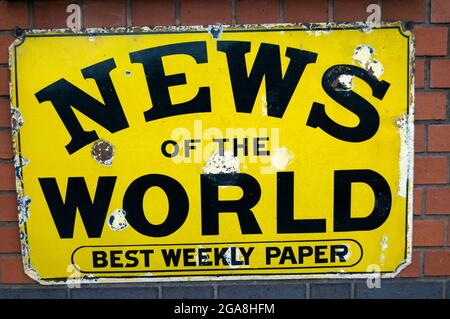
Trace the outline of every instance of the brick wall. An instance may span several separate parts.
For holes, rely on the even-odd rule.
[[[135,284],[84,286],[80,289],[70,289],[66,287],[41,287],[23,274],[18,235],[17,212],[9,109],[8,62],[7,46],[12,42],[11,30],[17,26],[24,28],[60,28],[66,26],[66,6],[75,1],[0,1],[0,298],[32,297],[37,298],[91,298],[95,297],[154,298],[327,298],[393,298],[397,297],[414,298],[450,298],[450,222],[450,185],[449,181],[450,135],[450,105],[448,96],[450,85],[450,62],[448,47],[450,16],[450,0],[316,0],[312,1],[292,0],[234,0],[222,1],[200,0],[113,0],[99,1],[91,0],[77,1],[81,5],[83,27],[136,26],[153,25],[186,25],[209,24],[218,22],[226,24],[243,23],[312,22],[367,20],[366,8],[369,3],[381,4],[383,21],[401,20],[409,23],[416,37],[416,112],[414,214],[413,263],[395,279],[382,281],[381,289],[368,289],[364,280],[320,280],[249,282],[238,284],[213,282],[173,284]],[[234,285],[240,285],[238,290]]]

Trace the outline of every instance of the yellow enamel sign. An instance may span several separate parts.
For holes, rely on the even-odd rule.
[[[298,25],[238,27],[143,29],[125,33],[101,30],[83,33],[29,32],[11,46],[11,85],[23,261],[27,274],[41,283],[166,280],[256,279],[318,277],[367,277],[375,271],[392,277],[409,263],[411,246],[412,120],[412,38],[397,25],[387,25],[377,28],[349,25],[320,25],[313,28]]]

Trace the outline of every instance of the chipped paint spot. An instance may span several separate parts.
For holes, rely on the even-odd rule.
[[[126,213],[127,212],[122,209],[115,209],[110,215],[108,219],[108,226],[114,231],[121,231],[128,227],[128,223],[126,219]]]
[[[380,78],[384,72],[384,68],[382,64],[378,61],[376,60],[372,60],[368,65],[367,70],[372,73],[375,77]]]
[[[371,46],[365,45],[360,45],[356,47],[353,56],[353,60],[357,62],[361,67],[368,71],[372,73],[375,77],[380,78],[384,72],[384,68],[381,62],[373,58],[375,51]]]
[[[127,70],[126,69],[125,74],[128,78],[129,77],[131,76],[131,71]]]
[[[113,144],[109,142],[102,140],[98,140],[100,141],[95,142],[92,147],[91,152],[92,157],[100,164],[107,166],[111,166],[112,165],[112,161],[114,157],[114,153],[115,153]]]
[[[373,48],[367,45],[360,45],[356,47],[356,48],[353,55],[353,60],[355,60],[359,64],[365,68],[368,62],[372,59],[374,52],[375,52]]]
[[[22,178],[22,168],[26,166],[30,161],[20,155],[16,155],[14,158],[15,172],[16,178],[16,182],[21,182]]]
[[[284,170],[293,158],[294,157],[292,153],[291,154],[287,148],[283,146],[283,147],[276,149],[270,159],[271,165],[277,169],[280,170]]]
[[[347,252],[344,256],[345,260],[349,260],[349,259],[352,254],[350,249],[350,245],[345,245],[347,248]]]
[[[215,24],[217,25],[212,25],[208,26],[208,30],[207,28],[208,33],[213,37],[211,38],[218,40],[223,32],[223,26],[220,24]]]
[[[388,247],[388,238],[387,236],[383,236],[382,241],[381,240],[380,245],[383,251],[385,251]]]
[[[389,246],[388,245],[388,237],[385,235],[384,235],[380,243],[381,248],[382,252],[380,256],[380,262],[382,266],[384,263],[385,258],[385,254],[384,254],[386,250],[387,250]]]
[[[80,278],[80,283],[94,283],[99,281],[99,279],[93,275],[91,274],[87,274]]]
[[[24,233],[22,231],[20,235],[22,243],[21,246],[21,251],[23,259],[27,262],[28,264],[30,255],[29,252],[29,248],[27,244],[26,243],[26,235],[22,239],[22,235],[24,235]]]
[[[331,30],[329,29],[327,30],[313,30],[309,31],[308,29],[307,33],[309,36],[313,36],[317,37],[323,35],[327,35],[331,34]]]
[[[13,134],[17,134],[21,128],[24,124],[24,121],[22,116],[21,113],[18,108],[12,107],[11,110],[11,121]]]
[[[19,214],[19,225],[23,225],[29,218],[29,207],[31,203],[31,198],[28,196],[24,196],[20,195],[18,196]]]
[[[268,115],[267,102],[266,95],[263,94],[261,97],[261,102],[262,114],[263,116],[267,116]]]
[[[229,247],[225,253],[224,256],[229,267],[232,268],[239,268],[242,266],[233,264],[234,261],[240,261],[242,260],[242,256],[240,251],[241,250],[236,247]],[[235,254],[234,259],[232,255],[232,250],[234,250]]]
[[[369,26],[362,28],[361,31],[367,34],[371,33],[373,31],[373,27],[372,26]]]
[[[352,75],[342,74],[337,78],[336,83],[334,83],[332,84],[336,91],[350,91],[352,90],[354,86],[353,81],[354,77]]]
[[[396,124],[399,129],[404,130],[407,128],[408,124],[408,120],[406,115],[405,115],[401,116],[401,117],[397,119]]]
[[[224,151],[224,155],[222,157],[217,150],[216,152],[211,155],[208,160],[206,164],[202,169],[205,174],[210,174],[233,173],[240,173],[240,162],[238,157],[234,157],[232,151]]]
[[[410,147],[409,143],[411,143],[407,137],[408,133],[408,130],[413,129],[413,127],[409,127],[408,118],[406,114],[397,119],[396,125],[399,129],[400,141],[399,168],[399,176],[398,189],[397,194],[402,197],[406,198],[407,189],[407,185],[408,171],[406,168],[408,164],[408,159],[411,158],[409,153]],[[410,123],[413,123],[413,120],[411,118]]]
[[[196,250],[195,251],[195,261],[197,266],[202,266],[201,263],[204,263],[212,260],[211,256],[208,254],[199,254],[200,249],[204,249],[205,247],[201,245],[198,245]]]

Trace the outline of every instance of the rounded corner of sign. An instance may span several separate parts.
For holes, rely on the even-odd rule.
[[[35,268],[29,262],[27,263],[26,264],[24,260],[24,273],[31,279],[37,283],[41,285],[48,285],[49,283],[41,278]]]
[[[13,41],[9,46],[9,52],[10,56],[13,56],[15,52],[15,49],[19,47],[25,42],[26,37],[25,33],[23,36],[19,37],[15,36],[14,40]]]
[[[396,21],[398,22],[394,22],[392,25],[397,27],[397,29],[401,35],[407,38],[411,41],[414,41],[414,35],[408,23],[401,21]]]
[[[27,276],[38,284],[40,285],[47,286],[54,285],[63,284],[66,282],[64,281],[59,281],[50,279],[42,278],[38,271],[36,269],[31,263],[30,260],[25,260],[24,258],[23,263],[23,268],[24,272]]]
[[[411,254],[408,254],[408,256],[391,272],[386,273],[381,277],[388,278],[394,278],[398,276],[402,271],[410,265],[411,265],[412,261]]]

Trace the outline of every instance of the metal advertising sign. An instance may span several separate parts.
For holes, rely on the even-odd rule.
[[[386,276],[393,276],[410,262],[412,198],[413,115],[412,36],[397,24],[379,26],[329,25],[274,25],[231,27],[216,26],[119,30],[89,30],[84,33],[29,31],[10,47],[12,110],[23,261],[27,274],[42,284],[73,282],[258,279],[321,277],[367,277],[375,270]]]

